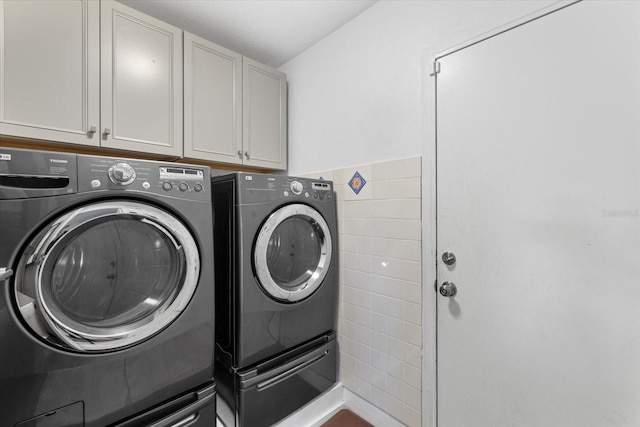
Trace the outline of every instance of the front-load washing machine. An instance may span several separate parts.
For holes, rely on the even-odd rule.
[[[288,415],[332,386],[336,380],[336,322],[338,254],[335,198],[332,182],[283,176],[246,173],[235,173],[212,177],[216,282],[216,381],[219,393],[218,414],[226,425],[267,426]]]
[[[211,197],[208,167],[147,161],[16,149],[0,147],[0,400],[2,426],[103,426],[180,425],[207,426],[215,424],[215,386],[213,379],[214,308]]]

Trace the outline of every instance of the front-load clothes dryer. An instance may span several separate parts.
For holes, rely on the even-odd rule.
[[[215,425],[215,387],[213,383],[214,331],[213,252],[210,180],[208,167],[125,159],[15,149],[0,147],[0,343],[0,410],[3,426],[59,425],[97,427],[120,425],[162,425],[188,420],[189,425]]]
[[[335,197],[332,182],[283,176],[246,173],[235,173],[212,177],[216,279],[216,378],[219,394],[219,413],[226,425],[269,425],[294,411],[331,386],[336,381],[335,344],[338,253]],[[288,384],[286,394],[275,384]],[[222,407],[230,408],[231,416],[226,418]]]

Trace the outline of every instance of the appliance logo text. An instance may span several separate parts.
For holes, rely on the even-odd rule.
[[[8,154],[0,153],[0,160],[5,161],[10,161],[11,159],[11,154]]]
[[[64,164],[68,163],[68,160],[60,159],[50,159],[50,162],[55,163],[64,163]]]

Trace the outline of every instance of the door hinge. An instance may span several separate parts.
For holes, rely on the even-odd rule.
[[[440,62],[436,60],[432,63],[432,67],[431,71],[429,75],[431,76],[435,76],[436,74],[440,73]]]

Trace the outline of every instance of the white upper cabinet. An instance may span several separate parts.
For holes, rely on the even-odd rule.
[[[22,137],[96,146],[100,144],[98,132],[99,124],[99,2],[83,0],[60,1],[0,1],[0,134]]]
[[[0,135],[69,143],[263,168],[284,170],[287,166],[287,83],[285,74],[189,33],[147,15],[113,0],[0,0]]]
[[[287,165],[287,94],[286,75],[274,69],[247,58],[243,59],[243,139],[244,161],[245,165],[275,169],[286,169]]]
[[[191,34],[185,33],[184,56],[185,144],[184,153],[186,157],[273,169],[286,169],[286,75],[276,70]]]
[[[184,157],[236,164],[242,164],[242,56],[236,53],[192,34],[184,32],[184,111],[185,115],[184,132]]]
[[[101,146],[106,147],[182,157],[182,31],[177,28],[111,0],[102,0],[101,5],[101,91],[102,95],[101,110]]]

